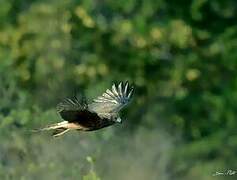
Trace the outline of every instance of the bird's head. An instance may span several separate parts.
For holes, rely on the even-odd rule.
[[[116,123],[122,123],[122,120],[119,115],[116,115],[112,117],[112,121],[114,121]]]
[[[116,122],[118,123],[122,123],[122,119],[119,117],[117,117]]]

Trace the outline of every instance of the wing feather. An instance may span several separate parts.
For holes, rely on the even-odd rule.
[[[102,93],[104,94],[102,96],[107,99],[109,100],[113,100],[113,96],[112,98],[109,94],[105,93]]]
[[[122,88],[123,84],[121,81],[118,86],[119,97],[122,98],[124,98],[124,96],[122,92]]]
[[[131,89],[131,90],[127,96],[128,99],[130,99],[130,97],[131,97],[133,93],[133,89]]]
[[[88,105],[86,101],[82,99],[79,100],[79,99],[75,97],[71,99],[69,98],[65,99],[64,101],[58,104],[56,108],[58,112],[61,116],[64,119],[69,121],[73,121],[73,120],[77,119],[78,115],[80,115],[82,113],[89,113],[88,109]]]
[[[119,96],[119,95],[117,91],[116,85],[114,84],[113,83],[112,90],[112,91],[114,95],[116,98],[117,100]]]
[[[111,113],[118,113],[122,108],[128,104],[131,99],[133,92],[133,87],[130,87],[128,82],[125,83],[125,85],[121,82],[120,82],[117,87],[114,83],[112,86],[111,90],[109,89],[107,89],[105,93],[102,94],[102,96],[100,96],[94,99],[92,103],[88,105],[89,109],[99,114],[106,114],[106,116]]]
[[[125,84],[124,93],[124,97],[126,97],[129,84],[128,83],[127,81]]]

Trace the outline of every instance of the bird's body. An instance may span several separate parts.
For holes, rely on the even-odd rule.
[[[115,122],[107,118],[100,118],[97,113],[91,112],[88,110],[81,110],[83,111],[70,112],[65,112],[67,113],[65,114],[70,113],[68,114],[75,113],[75,118],[71,119],[67,117],[68,116],[63,113],[61,113],[62,118],[66,120],[67,120],[67,122],[71,123],[75,125],[76,125],[75,128],[76,129],[82,130],[89,131],[100,129],[111,125],[115,123]],[[71,128],[73,128],[72,126]]]
[[[89,104],[83,101],[79,101],[77,98],[71,99],[67,99],[63,102],[60,103],[57,107],[58,112],[64,121],[54,124],[50,125],[45,128],[40,129],[42,130],[54,130],[53,135],[56,137],[61,135],[70,130],[75,129],[73,130],[92,131],[97,130],[114,124],[117,122],[121,122],[118,112],[129,102],[133,92],[133,88],[130,88],[127,81],[124,87],[122,82],[116,87],[115,83],[110,91],[108,88],[104,94],[100,96],[93,100],[93,102]]]

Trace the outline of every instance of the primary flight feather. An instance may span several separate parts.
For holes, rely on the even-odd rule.
[[[53,124],[39,130],[54,130],[53,135],[56,137],[61,135],[72,129],[78,130],[89,131],[97,130],[114,124],[122,121],[119,115],[119,111],[128,104],[131,99],[133,92],[134,88],[130,86],[128,82],[125,83],[121,82],[117,86],[113,84],[111,89],[107,89],[102,95],[94,99],[93,99],[92,103],[87,103],[86,101],[80,100],[76,98],[72,99],[67,99],[57,105],[57,110],[64,121],[59,123]]]

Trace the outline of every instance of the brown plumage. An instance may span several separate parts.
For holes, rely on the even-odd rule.
[[[129,86],[127,81],[124,86],[121,81],[117,87],[114,83],[111,90],[107,89],[105,93],[95,99],[94,99],[92,103],[88,104],[84,101],[80,101],[76,98],[72,99],[67,99],[59,104],[57,107],[57,110],[64,121],[59,123],[53,124],[39,130],[53,130],[53,136],[56,137],[62,135],[68,131],[74,129],[76,130],[89,131],[97,130],[111,125],[115,123],[121,122],[118,112],[126,105],[127,105],[130,100],[133,93],[133,88]]]

